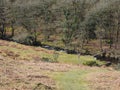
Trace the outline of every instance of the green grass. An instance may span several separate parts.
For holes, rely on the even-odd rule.
[[[33,47],[35,48],[27,47],[24,49],[19,49],[22,48],[23,46],[20,44],[15,43],[11,42],[8,44],[18,46],[16,47],[15,47],[1,46],[0,48],[4,50],[5,49],[6,51],[6,49],[15,53],[19,54],[20,55],[19,58],[22,59],[23,58],[24,59],[25,58],[27,60],[32,60],[33,58],[32,57],[47,58],[51,60],[53,60],[53,59],[55,55],[53,54],[49,54],[43,51],[37,51],[33,50],[38,48],[39,49],[41,48],[37,47]],[[97,60],[92,56],[80,56],[79,60],[78,57],[78,55],[71,54],[67,54],[63,52],[58,52],[59,54],[57,61],[60,63],[75,64],[83,64],[87,62],[94,61],[99,65],[104,64],[104,62],[102,62],[98,60]],[[19,48],[17,48],[17,47],[21,47]],[[59,41],[58,43],[60,43]]]
[[[27,49],[28,48],[24,49],[16,48],[18,47],[22,47],[20,48],[24,47],[19,44],[16,45],[18,46],[16,47],[12,47],[4,46],[0,46],[0,49],[5,53],[1,53],[4,54],[6,57],[7,52],[10,51],[8,52],[13,52],[14,54],[18,54],[19,55],[19,59],[24,59],[25,58],[27,60],[31,60],[34,58],[31,58],[35,55],[39,57],[43,57],[43,56],[48,54],[42,51],[36,51],[33,49],[29,48]],[[16,43],[14,44],[13,42],[13,45],[17,44]],[[12,45],[12,44],[11,42],[10,45]],[[50,56],[49,53],[48,55]]]
[[[4,50],[5,49],[6,51],[6,49],[10,51],[14,51],[12,52],[16,53],[20,55],[19,57],[24,59],[24,58],[28,60],[34,59],[32,57],[36,56],[42,58],[47,58],[51,60],[53,60],[53,59],[55,55],[53,54],[49,54],[45,52],[41,51],[35,51],[35,50],[30,48],[26,49],[22,49],[22,50],[18,48],[11,47],[5,46],[1,46],[0,48]],[[105,63],[100,61],[98,60],[97,60],[92,56],[80,56],[79,60],[78,57],[78,55],[71,54],[67,54],[63,52],[56,52],[60,54],[59,55],[57,61],[57,62],[61,63],[74,64],[83,64],[87,62],[95,61],[98,65],[101,65]],[[21,45],[17,44],[19,47],[23,47]],[[13,44],[14,46],[14,43]]]
[[[65,73],[61,72],[55,73],[54,74],[53,78],[56,80],[57,84],[57,86],[58,90],[89,90],[87,84],[87,83],[84,78],[85,77],[84,74],[85,76],[88,71],[86,71],[80,70],[82,71],[78,70],[73,70],[75,71],[63,72]]]
[[[63,53],[59,53],[58,62],[61,63],[74,64],[83,64],[87,62],[94,61],[99,65],[102,65],[106,63],[104,62],[100,62],[102,61],[97,60],[92,56],[86,56],[88,55],[84,56],[80,56],[80,58],[78,58],[78,55],[70,54]],[[49,58],[51,61],[53,59],[53,55],[45,54],[43,54],[42,57]]]
[[[60,90],[91,90],[89,87],[89,83],[91,82],[88,82],[86,78],[90,76],[89,75],[90,73],[101,72],[107,72],[107,70],[103,69],[96,69],[92,70],[94,69],[87,70],[79,69],[75,69],[77,70],[73,70],[66,72],[56,72],[52,74],[52,78],[56,81],[57,85],[57,89]]]
[[[71,70],[67,72],[55,72],[50,74],[53,76],[51,76],[56,82],[57,86],[57,90],[91,90],[91,88],[89,86],[90,82],[88,82],[86,78],[89,77],[89,74],[97,72],[106,72],[109,70],[105,69],[99,69],[101,68],[97,69],[99,68],[95,69],[91,69],[87,70],[81,69]]]
[[[91,56],[80,56],[79,60],[78,57],[78,55],[66,54],[62,53],[61,55],[60,53],[59,62],[69,63],[78,64],[85,62],[83,61],[87,61],[96,60]]]

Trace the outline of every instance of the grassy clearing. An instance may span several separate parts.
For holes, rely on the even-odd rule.
[[[77,70],[73,70],[75,71],[71,71],[62,73],[63,72],[54,73],[53,79],[54,77],[55,81],[56,79],[57,85],[58,90],[88,90],[87,82],[84,80],[84,75],[89,71],[85,71],[81,70],[82,71],[78,70],[80,71]]]
[[[63,53],[59,53],[58,62],[61,63],[74,64],[85,64],[86,62],[90,62],[95,61],[98,65],[102,65],[106,62],[102,62],[97,60],[92,56],[80,56],[80,58],[78,58],[78,55],[71,54],[67,54],[62,52]],[[51,60],[53,60],[53,55],[45,54],[43,54],[43,57],[47,58]]]
[[[93,69],[89,70],[91,69],[87,70],[83,70],[77,69],[76,70],[72,70],[67,72],[59,72],[53,73],[52,79],[53,77],[55,81],[56,81],[58,90],[90,90],[92,89],[88,87],[89,83],[86,78],[90,76],[87,76],[91,73],[100,72],[107,72],[107,70],[103,69],[105,70],[101,69],[97,69],[91,70]]]

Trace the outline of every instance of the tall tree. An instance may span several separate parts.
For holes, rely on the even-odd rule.
[[[12,30],[12,35],[10,36],[14,36],[14,28],[13,27],[15,22],[13,14],[15,13],[12,11],[11,5],[12,5],[9,1],[5,0],[0,0],[0,21],[1,31],[0,29],[1,33],[1,38],[3,39],[7,38],[6,34],[7,30],[7,28],[10,28],[11,26]]]

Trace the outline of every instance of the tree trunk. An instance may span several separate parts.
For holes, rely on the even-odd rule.
[[[111,45],[109,47],[111,50],[112,46],[112,35],[110,31],[110,40],[109,44]]]
[[[103,51],[102,42],[102,38],[100,38],[100,50]]]
[[[36,44],[37,40],[37,33],[35,29],[34,31],[34,41]]]
[[[14,25],[11,26],[12,30],[11,37],[15,36],[14,35],[14,32],[15,30],[13,26]]]
[[[1,34],[1,38],[4,39],[4,35],[5,27],[3,23],[2,25]]]
[[[115,47],[115,49],[117,49],[117,45],[119,40],[119,30],[117,30],[116,35]]]
[[[4,38],[6,38],[6,30],[4,26]]]

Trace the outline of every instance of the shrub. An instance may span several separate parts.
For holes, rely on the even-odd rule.
[[[42,60],[43,61],[48,62],[52,61],[48,58],[43,57]]]
[[[106,40],[106,43],[109,44],[113,44],[113,40]]]
[[[99,66],[99,64],[95,61],[87,61],[83,63],[84,65],[91,66]]]
[[[56,50],[53,55],[53,62],[58,62],[59,54]]]
[[[47,86],[41,83],[38,83],[33,90],[55,90],[55,89],[49,86]]]
[[[59,53],[58,53],[55,51],[52,57],[52,58],[48,57],[44,57],[43,56],[42,61],[54,63],[58,62]]]
[[[85,51],[85,55],[90,55],[90,52],[87,48]]]
[[[29,45],[33,45],[34,39],[34,37],[32,36],[27,36],[24,40],[24,42],[22,43]]]

